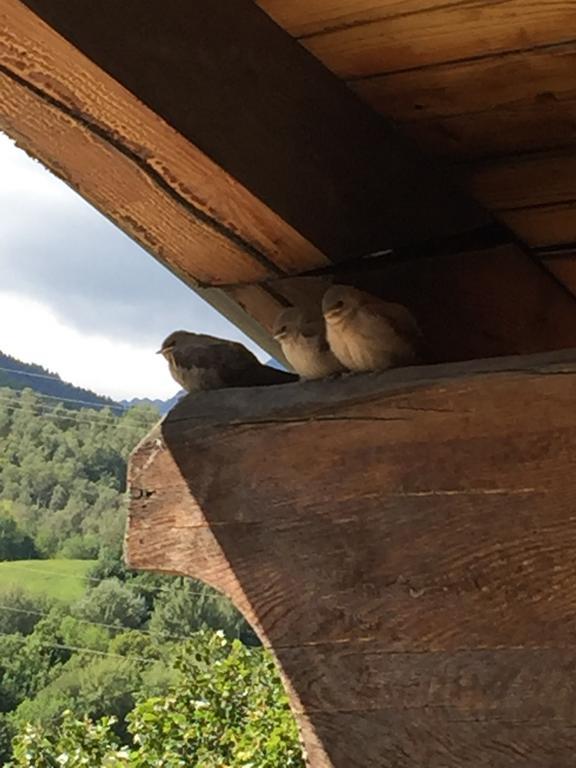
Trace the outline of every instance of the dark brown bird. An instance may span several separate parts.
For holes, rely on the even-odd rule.
[[[253,354],[240,343],[201,334],[184,331],[175,331],[165,339],[158,353],[163,355],[167,361],[173,378],[188,392],[235,387],[244,387],[274,385],[298,381],[295,375],[261,364]]]

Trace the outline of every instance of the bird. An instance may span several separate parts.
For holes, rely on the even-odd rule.
[[[250,351],[240,343],[202,334],[180,330],[172,333],[165,339],[157,353],[162,355],[167,360],[172,377],[189,393],[224,388],[274,385],[298,381],[295,375],[260,363]]]
[[[288,362],[300,377],[305,380],[321,379],[345,371],[344,366],[339,362],[330,349],[326,339],[325,325],[322,316],[312,317],[300,308],[290,307],[280,312],[273,326],[273,336],[279,343]]]
[[[341,363],[352,372],[378,371],[419,362],[423,343],[423,336],[416,320],[407,308],[400,304],[388,302],[351,286],[336,285],[327,290],[322,300],[322,309],[326,324],[326,334],[331,350]]]

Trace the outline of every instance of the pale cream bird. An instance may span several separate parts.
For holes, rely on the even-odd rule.
[[[347,286],[332,286],[324,295],[322,305],[323,314],[326,322],[326,334],[331,350],[341,363],[352,372],[378,371],[394,367],[418,363],[423,345],[423,337],[417,322],[408,309],[399,304],[388,302],[355,288]]]
[[[264,365],[245,347],[239,343],[206,335],[183,331],[175,331],[166,338],[158,352],[167,360],[172,377],[188,392],[235,387],[263,386],[286,383],[298,380],[293,374]]]
[[[326,339],[325,325],[322,317],[312,318],[299,308],[289,308],[282,311],[278,316],[274,324],[273,333],[274,337],[279,343],[288,362],[300,377],[308,380],[321,379],[345,371],[344,367],[336,358],[330,349]]]

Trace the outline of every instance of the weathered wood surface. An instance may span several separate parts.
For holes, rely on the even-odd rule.
[[[399,263],[377,272],[371,270],[358,274],[353,282],[359,287],[407,305],[413,310],[426,333],[426,339],[435,361],[452,361],[511,354],[527,354],[576,346],[576,324],[574,295],[552,280],[538,264],[516,246],[500,246],[495,248],[426,259],[416,262]]]
[[[487,220],[481,209],[448,182],[428,158],[420,156],[416,149],[363,103],[250,0],[197,0],[193,3],[176,0],[101,0],[96,4],[90,0],[24,0],[29,7],[240,183],[325,255],[337,260],[402,242],[436,237],[481,225]]]
[[[558,0],[545,4],[537,0],[480,0],[476,2],[458,0],[451,2],[427,2],[406,11],[396,5],[396,12],[387,12],[388,2],[383,2],[384,14],[366,23],[357,23],[352,19],[346,24],[327,31],[306,36],[301,42],[330,69],[344,79],[369,77],[377,74],[424,67],[446,62],[456,62],[475,57],[501,54],[510,51],[529,50],[547,45],[573,42],[573,30],[576,19],[576,8],[571,0]],[[376,9],[381,4],[373,4]]]
[[[576,350],[545,355],[397,370],[381,374],[255,390],[210,392],[184,399],[134,452],[130,465],[131,499],[126,551],[130,566],[200,577],[231,597],[273,650],[283,670],[314,768],[385,768],[572,767],[576,745],[576,690],[571,679],[576,668],[576,473]]]
[[[576,104],[573,73],[576,50],[573,32],[576,8],[570,0],[544,3],[524,0],[453,0],[445,2],[382,0],[321,0],[285,2],[281,0],[257,0],[264,9],[379,113],[395,121],[422,150],[443,160],[460,162],[498,159],[498,168],[480,168],[471,174],[469,190],[490,210],[495,211],[529,246],[574,243],[573,206],[576,195],[573,170],[576,144]],[[518,154],[564,149],[562,157],[518,158]],[[531,198],[531,203],[503,200],[503,196]]]

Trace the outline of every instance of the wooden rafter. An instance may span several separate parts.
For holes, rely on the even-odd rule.
[[[327,282],[295,281],[294,276],[392,246],[419,248],[497,230],[494,220],[447,181],[447,175],[421,154],[249,0],[160,1],[74,0],[0,0],[0,126],[267,349],[278,354],[268,332],[279,309],[289,303],[317,304]],[[464,255],[462,268],[449,259],[408,265],[409,279],[399,278],[396,267],[364,286],[422,309],[439,360],[570,347],[576,340],[576,306],[567,293],[516,246],[508,245],[503,255],[501,248],[485,248],[485,259]],[[487,163],[474,175],[474,191],[489,202],[495,188],[504,201],[500,214],[533,241],[544,242],[545,210],[527,218],[504,198],[520,180],[528,186],[539,166],[519,163],[516,174]],[[512,302],[501,286],[522,285],[522,296]],[[365,266],[345,280],[366,284]],[[566,167],[557,184],[570,184]],[[452,329],[473,328],[464,338]],[[499,243],[511,239],[503,229]]]

